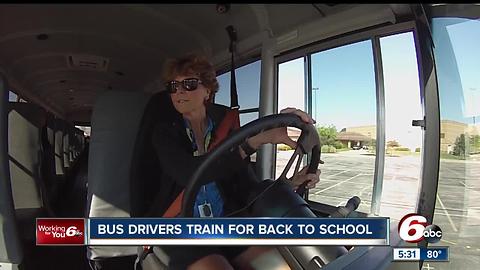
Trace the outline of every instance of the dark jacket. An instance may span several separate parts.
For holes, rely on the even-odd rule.
[[[155,206],[147,214],[147,216],[161,216],[185,187],[195,171],[208,154],[194,158],[192,144],[186,133],[182,115],[176,111],[170,101],[163,115],[159,116],[159,120],[154,129],[152,137],[152,143],[158,156],[160,175],[160,190],[154,202]],[[227,214],[244,206],[252,181],[252,168],[247,160],[242,160],[238,150],[225,154],[206,174],[205,178],[201,179],[201,184],[205,184],[212,181],[215,181],[224,199],[224,213]],[[212,120],[214,124],[213,137],[214,139],[216,129],[224,117],[229,108],[218,104],[209,104],[207,107],[207,114]]]

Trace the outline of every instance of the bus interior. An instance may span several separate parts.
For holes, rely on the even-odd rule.
[[[35,242],[36,217],[139,217],[152,201],[146,191],[160,188],[155,180],[155,156],[148,139],[156,116],[162,113],[161,94],[165,87],[160,75],[165,60],[194,52],[208,56],[216,69],[220,87],[214,103],[230,106],[231,74],[235,72],[241,125],[278,113],[283,108],[294,107],[305,111],[317,121],[313,129],[318,132],[321,176],[316,187],[307,191],[303,198],[317,217],[329,217],[356,195],[361,200],[348,217],[389,217],[391,224],[390,246],[355,246],[340,256],[334,255],[336,246],[278,247],[276,255],[256,263],[256,269],[275,269],[275,258],[280,257],[293,269],[477,269],[480,263],[480,125],[476,119],[480,114],[480,55],[477,50],[480,43],[480,4],[0,4],[0,269],[133,269],[138,247],[37,246]],[[449,262],[392,262],[392,247],[410,245],[427,246],[426,241],[408,245],[397,236],[398,221],[407,213],[418,213],[443,230],[442,240],[428,246],[449,246]],[[285,145],[266,144],[254,156],[256,177],[261,180],[279,178],[295,150]],[[298,125],[287,129],[291,138],[298,139],[307,128]],[[278,118],[268,118],[264,125],[278,124]],[[307,164],[313,160],[310,154],[301,161]],[[167,264],[160,262],[156,269],[167,269]]]

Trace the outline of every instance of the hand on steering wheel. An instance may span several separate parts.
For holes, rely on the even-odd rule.
[[[308,173],[307,175],[308,166],[304,166],[298,173],[298,174],[293,176],[290,182],[294,189],[296,189],[302,184],[306,181],[309,181],[306,186],[307,190],[308,189],[314,188],[319,181],[320,177],[321,171],[320,169],[317,169],[316,173]]]
[[[200,166],[193,174],[186,188],[182,202],[182,209],[181,216],[187,217],[192,216],[194,199],[197,192],[200,186],[200,180],[205,172],[222,158],[225,153],[230,152],[239,147],[246,139],[251,138],[263,133],[271,134],[270,136],[262,135],[259,137],[262,142],[269,143],[285,136],[281,135],[277,137],[272,135],[283,134],[277,130],[277,132],[267,133],[271,130],[284,128],[286,136],[286,127],[290,126],[298,128],[302,131],[296,145],[295,150],[278,179],[278,183],[284,182],[286,185],[291,186],[287,177],[287,173],[295,161],[294,172],[294,176],[298,175],[303,156],[308,153],[312,154],[304,176],[300,176],[296,178],[297,183],[310,177],[313,180],[310,186],[318,182],[317,170],[320,159],[320,143],[317,130],[312,124],[313,120],[305,113],[299,110],[289,108],[284,110],[279,114],[266,116],[249,123],[234,132],[212,151]],[[298,187],[297,194],[303,196],[301,191],[306,183]],[[255,199],[249,203],[254,204]]]
[[[276,144],[282,143],[287,145],[294,149],[297,147],[297,142],[292,140],[288,135],[287,131],[287,127],[280,127],[264,131],[261,133],[252,137],[247,140],[249,145],[254,149],[258,149],[261,145],[269,143]],[[299,109],[289,107],[280,111],[281,114],[287,114],[289,113],[294,114],[300,117],[302,121],[308,124],[315,124],[315,120],[309,115],[305,112]]]

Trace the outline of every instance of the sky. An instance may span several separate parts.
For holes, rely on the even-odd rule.
[[[335,48],[317,53],[312,55],[312,89],[314,90],[312,94],[312,111],[316,120],[319,125],[334,125],[339,132],[342,128],[376,124],[376,98],[375,75],[374,71],[372,47],[370,40],[360,42]]]

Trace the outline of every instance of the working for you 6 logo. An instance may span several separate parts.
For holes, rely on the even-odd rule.
[[[77,219],[39,218],[36,223],[36,245],[85,245],[85,219]]]

